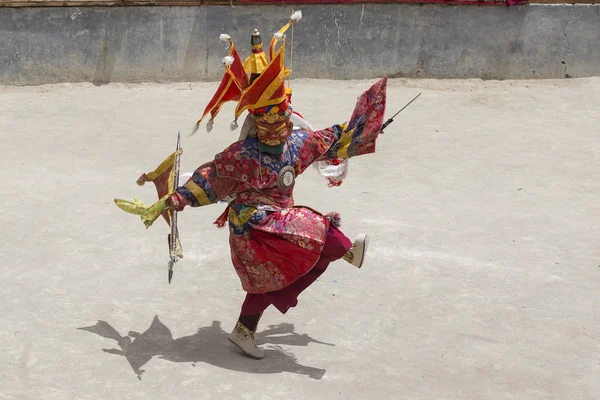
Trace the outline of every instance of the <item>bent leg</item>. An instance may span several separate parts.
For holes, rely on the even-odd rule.
[[[257,324],[261,314],[268,306],[272,304],[281,312],[285,314],[288,309],[297,305],[297,297],[317,279],[326,270],[330,263],[342,258],[352,246],[352,242],[336,226],[330,226],[320,258],[312,269],[307,273],[288,286],[277,291],[260,294],[247,294],[241,310],[241,318],[246,317],[249,324]]]

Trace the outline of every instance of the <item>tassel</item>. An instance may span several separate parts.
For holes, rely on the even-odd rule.
[[[223,65],[227,66],[227,67],[232,65],[234,61],[234,57],[230,56],[227,56],[222,59],[222,61]]]
[[[223,228],[227,222],[230,208],[230,205],[228,205],[222,214],[218,218],[214,223],[218,228]]]
[[[223,41],[224,42],[229,42],[231,40],[231,36],[227,34],[222,34],[219,36],[219,40]]]
[[[274,37],[279,40],[282,40],[285,36],[285,34],[279,32],[275,32],[277,33],[274,33]]]
[[[302,11],[298,10],[293,13],[290,18],[292,20],[290,21],[296,22],[300,21],[302,18]]]
[[[212,131],[213,127],[214,124],[212,119],[210,119],[207,124],[206,129],[207,127],[207,132],[211,133],[210,132]]]
[[[341,217],[339,213],[337,212],[331,212],[324,215],[329,220],[331,225],[335,226],[337,228],[341,228]]]
[[[328,187],[333,188],[331,187],[335,187],[342,186],[340,185],[344,182],[341,180],[339,180],[331,178],[327,178],[329,183],[328,182]]]
[[[230,130],[233,131],[237,129],[238,128],[238,124],[237,120],[235,120],[231,122],[230,126]]]
[[[199,128],[200,121],[198,121],[195,125],[190,135],[190,137],[197,133],[197,132]]]

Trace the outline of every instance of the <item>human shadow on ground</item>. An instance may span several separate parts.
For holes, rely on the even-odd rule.
[[[331,346],[335,345],[318,341],[305,334],[300,335],[294,332],[294,325],[286,323],[269,326],[263,331],[256,334],[257,344],[270,344],[265,350],[265,356],[261,361],[248,358],[228,340],[228,333],[223,330],[219,321],[213,321],[211,326],[199,328],[196,334],[174,339],[170,330],[155,316],[149,328],[142,333],[131,331],[124,337],[107,322],[100,320],[93,326],[78,328],[116,341],[119,348],[103,349],[106,353],[124,356],[140,381],[144,371],[142,367],[155,356],[173,362],[190,362],[194,365],[200,361],[222,368],[237,371],[260,374],[268,374],[288,372],[304,375],[314,379],[322,379],[326,370],[299,364],[295,356],[287,350],[283,349],[280,345],[307,346],[311,343],[316,343]]]

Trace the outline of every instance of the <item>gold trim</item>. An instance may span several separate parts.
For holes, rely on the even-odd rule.
[[[154,171],[146,174],[146,181],[153,181],[163,174],[165,172],[173,165],[175,160],[175,156],[182,153],[182,150],[178,150],[165,159]]]
[[[282,102],[288,97],[285,93],[278,98],[269,100],[264,100],[264,94],[268,91],[270,91],[271,95],[284,83],[285,78],[289,75],[290,71],[284,66],[284,46],[278,50],[277,57],[281,52],[280,70],[279,74],[274,79],[266,90],[261,95],[258,101],[254,104],[249,104],[239,108],[242,103],[245,93],[249,92],[252,88],[259,80],[256,80],[248,87],[238,103],[235,113],[235,117],[238,118],[245,111],[249,109],[255,109],[277,104]],[[265,70],[269,68],[273,62],[272,60]],[[278,82],[278,85],[273,83]]]
[[[235,81],[239,89],[239,84],[237,83],[237,79],[234,78],[232,74],[226,66],[226,74],[230,76],[226,86],[220,95],[217,101],[213,107],[204,114],[201,118],[195,125],[199,125],[208,114],[211,114],[214,109],[217,108],[216,114],[211,115],[211,120],[215,118],[219,112],[223,104],[222,100],[224,96],[228,91],[231,85],[232,81]]]
[[[343,123],[343,131],[338,141],[341,145],[337,152],[338,158],[344,159],[348,159],[348,153],[349,147],[352,142],[352,136],[355,129],[347,130],[347,123]]]
[[[183,186],[187,189],[193,194],[201,206],[204,206],[212,204],[210,200],[208,198],[204,190],[192,180],[190,180]]]
[[[275,47],[276,45],[279,40],[274,35],[271,40],[269,51],[269,55],[271,60],[273,60],[276,53],[275,51]],[[277,33],[283,34],[284,33],[288,30],[291,25],[293,21],[290,20],[290,21],[281,28],[280,29]],[[279,48],[285,48],[285,35],[282,40],[283,42],[282,46]]]
[[[240,83],[232,72],[229,66],[225,66],[226,70],[232,79],[238,87],[243,94],[244,88],[242,88],[241,83]],[[230,40],[231,45],[232,47],[230,51],[229,56],[233,56],[232,55],[235,49],[235,47],[232,41]],[[243,73],[246,73],[245,69]],[[239,58],[239,53],[238,56]],[[242,67],[243,69],[243,64]]]

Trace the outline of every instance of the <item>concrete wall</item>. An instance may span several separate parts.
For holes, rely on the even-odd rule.
[[[513,8],[429,5],[358,4],[354,5],[308,5],[301,7],[305,18],[295,27],[294,77],[347,79],[354,78],[370,78],[386,75],[395,77],[470,78],[498,79],[578,77],[600,75],[600,6],[526,6]],[[226,52],[224,44],[218,41],[219,33],[232,34],[243,58],[248,54],[249,35],[256,26],[262,31],[265,40],[286,21],[291,12],[289,6],[214,6],[207,7],[30,8],[0,8],[0,83],[17,85],[90,81],[99,84],[110,82],[220,80],[223,71],[219,64]]]

